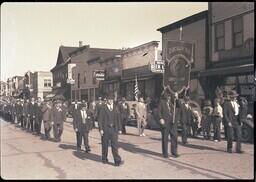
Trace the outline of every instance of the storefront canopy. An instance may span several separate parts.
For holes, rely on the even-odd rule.
[[[238,74],[245,73],[252,73],[253,75],[254,71],[254,64],[247,64],[245,65],[234,66],[219,68],[215,68],[206,70],[199,73],[201,77],[202,76],[206,76],[223,75],[228,75],[235,74],[240,73]]]

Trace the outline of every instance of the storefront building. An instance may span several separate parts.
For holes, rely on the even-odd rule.
[[[158,29],[162,34],[163,59],[165,59],[166,55],[167,45],[167,41],[173,40],[178,41],[180,40],[186,42],[192,43],[194,47],[193,50],[193,59],[191,63],[191,69],[189,89],[189,93],[187,93],[191,99],[201,103],[205,96],[206,88],[205,84],[205,80],[200,79],[200,72],[205,70],[206,66],[205,63],[207,62],[208,54],[207,43],[208,45],[208,27],[207,29],[208,23],[207,24],[208,16],[208,12],[206,11],[201,12],[171,24]]]
[[[162,61],[160,53],[158,49],[159,41],[152,41],[142,45],[132,48],[125,50],[122,54],[122,72],[121,79],[120,92],[121,96],[126,97],[127,100],[130,101],[134,100],[135,80],[136,76],[138,81],[138,86],[140,93],[139,95],[146,99],[148,96],[152,99],[159,99],[162,91],[162,73],[157,73],[152,71],[152,67],[155,63],[155,61]]]
[[[209,28],[210,32],[209,41],[209,48],[210,58],[207,64],[207,71],[201,73],[201,77],[206,77],[207,81],[207,89],[208,97],[212,98],[216,97],[215,91],[217,87],[222,90],[235,89],[240,96],[244,96],[253,106],[253,100],[255,100],[254,71],[254,3],[250,2],[236,2],[232,3],[224,2],[209,2]],[[252,106],[250,110],[252,113]]]
[[[121,50],[120,53],[112,57],[106,59],[99,62],[105,69],[104,68],[105,74],[105,80],[101,81],[100,82],[99,88],[100,90],[101,96],[105,97],[107,94],[108,93],[113,93],[117,94],[117,97],[121,98],[121,79],[122,67]]]
[[[71,58],[70,63],[75,64],[77,65],[72,69],[73,77],[75,81],[71,88],[72,90],[72,96],[71,94],[72,101],[77,100],[82,101],[80,100],[85,100],[90,102],[97,99],[102,94],[99,89],[99,83],[100,81],[96,79],[96,77],[95,72],[101,70],[105,70],[105,64],[101,63],[105,60],[112,57],[117,54],[121,54],[119,49],[109,49],[95,48],[91,48],[88,44],[86,47],[82,47],[78,49],[71,54]]]

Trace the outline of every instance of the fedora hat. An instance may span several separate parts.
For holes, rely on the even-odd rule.
[[[228,94],[230,97],[236,97],[240,95],[238,94],[236,94],[238,93],[234,90],[230,90]]]

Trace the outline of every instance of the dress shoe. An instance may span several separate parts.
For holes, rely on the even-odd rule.
[[[92,150],[90,149],[86,149],[85,152],[88,153]]]
[[[164,158],[169,158],[169,156],[167,155],[163,155]]]
[[[106,160],[102,160],[103,165],[104,164],[107,164],[108,163],[108,159]]]
[[[228,153],[232,153],[232,149],[228,149],[227,151]]]
[[[241,153],[239,154],[244,153],[244,151],[238,150],[237,153]]]
[[[177,154],[173,154],[171,155],[175,158],[177,158],[181,155]]]
[[[115,166],[120,166],[124,164],[124,161],[120,161],[120,162],[115,163]]]

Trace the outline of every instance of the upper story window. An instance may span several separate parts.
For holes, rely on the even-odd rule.
[[[80,74],[79,72],[77,78],[78,76],[78,88],[80,88]]]
[[[224,24],[225,23],[218,23],[220,24],[216,24],[215,27],[215,51],[217,51],[224,50],[225,48],[225,36],[224,31],[225,33]]]
[[[243,45],[243,21],[242,17],[239,17],[232,20],[232,28],[233,44],[234,49],[235,47],[239,47]]]
[[[44,79],[44,87],[51,87],[51,79]]]
[[[84,84],[86,84],[86,71],[84,71]]]

